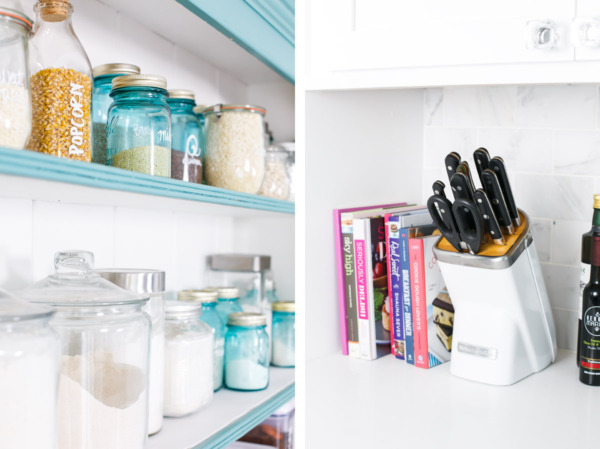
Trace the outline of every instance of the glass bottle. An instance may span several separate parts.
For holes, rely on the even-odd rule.
[[[32,112],[32,129],[26,148],[46,154],[89,162],[91,161],[91,116],[92,72],[89,60],[73,29],[71,21],[73,6],[66,0],[37,1],[34,7],[36,18],[32,36],[30,40],[30,81]]]
[[[276,302],[272,304],[273,313],[272,320],[272,353],[271,362],[274,366],[285,367],[295,367],[295,302]]]
[[[266,318],[263,314],[249,313],[233,313],[228,316],[228,329],[225,340],[225,386],[229,389],[243,391],[255,391],[267,388],[269,381],[269,363],[270,355],[268,335],[265,330],[266,324]]]
[[[216,307],[216,310],[223,322],[227,323],[228,316],[229,314],[239,312],[244,312],[239,302],[240,292],[238,288],[232,287],[219,287],[217,291],[218,297],[218,303]]]
[[[140,74],[140,68],[134,65],[119,63],[112,63],[93,67],[93,80],[92,122],[93,132],[92,161],[106,166],[107,154],[107,124],[108,110],[113,101],[110,96],[112,85],[112,80],[120,76],[124,76],[130,74]]]
[[[200,319],[211,327],[214,333],[213,360],[213,387],[214,391],[218,391],[222,387],[223,379],[224,339],[226,331],[226,325],[217,312],[218,295],[216,291],[208,289],[202,290],[186,290],[178,292],[178,299],[182,301],[191,301],[200,302],[202,306],[202,314]]]
[[[202,152],[201,139],[201,130],[199,121],[194,113],[195,97],[191,90],[169,90],[169,95],[167,102],[171,110],[172,124],[171,178],[201,184],[203,176],[201,156]]]
[[[109,109],[108,118],[107,141],[107,161],[109,165],[129,170],[152,175],[167,177],[171,177],[171,116],[169,107],[166,102],[167,96],[166,81],[163,77],[152,75],[128,75],[116,78],[112,82],[112,88],[111,95],[113,102]]]
[[[288,152],[276,146],[270,146],[265,157],[265,176],[261,187],[259,191],[259,195],[282,200],[287,200],[290,195],[290,183],[288,175],[288,169],[287,165],[288,159]]]
[[[580,347],[579,378],[582,383],[595,386],[600,386],[600,227],[594,226],[592,234],[590,279],[583,292],[583,298],[581,316],[582,316],[580,328]]]
[[[20,5],[10,5],[8,6],[0,6],[0,147],[5,147],[17,149],[23,149],[29,136],[31,127],[31,105],[29,87],[28,52],[28,42],[33,22],[22,12]]]

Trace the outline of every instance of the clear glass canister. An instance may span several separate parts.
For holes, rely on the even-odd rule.
[[[57,421],[56,410],[60,356],[60,350],[58,336],[49,326],[49,321],[54,312],[51,308],[30,304],[0,290],[0,395],[3,404],[0,408],[0,448],[36,449],[56,449],[57,439],[56,425]]]
[[[239,295],[240,297],[239,289],[234,287],[219,287],[217,290],[218,299],[218,303],[216,307],[217,312],[222,321],[226,323],[228,319],[228,314],[239,312],[244,312],[239,302]]]
[[[33,34],[30,40],[30,82],[32,109],[32,127],[30,137],[26,146],[27,149],[57,156],[91,162],[91,116],[92,72],[89,60],[73,29],[71,18],[73,9],[68,0],[37,1],[34,7],[36,18]]]
[[[266,317],[260,314],[250,313],[235,313],[228,316],[228,329],[225,341],[225,386],[229,389],[244,391],[253,391],[265,389],[269,382],[269,339],[265,330],[266,324]]]
[[[204,109],[206,136],[206,154],[204,162],[204,174],[208,185],[219,187],[252,194],[256,194],[259,190],[263,181],[265,169],[265,159],[264,116],[266,111],[262,108],[256,106],[242,105],[216,105]]]
[[[226,325],[219,315],[216,309],[218,301],[218,296],[216,291],[212,290],[186,290],[178,292],[178,299],[182,301],[192,301],[201,303],[202,309],[202,314],[200,319],[211,327],[214,333],[213,350],[213,388],[216,392],[222,387],[223,379],[224,340],[226,331]]]
[[[166,177],[171,177],[171,116],[169,107],[166,102],[167,96],[166,81],[163,77],[152,75],[129,75],[113,79],[111,95],[113,102],[109,109],[108,118],[107,141],[107,161],[109,165],[137,172]]]
[[[204,164],[206,149],[206,144],[205,121],[205,117],[202,112],[206,107],[206,105],[198,105],[194,107],[193,111],[197,118],[199,122],[200,126],[200,142],[201,154],[200,156],[204,166]],[[206,183],[205,179],[203,179],[203,183]]]
[[[288,175],[288,168],[287,164],[289,155],[288,152],[276,146],[270,146],[265,157],[266,164],[264,181],[259,192],[260,195],[276,199],[287,200],[290,195],[290,183]]]
[[[197,303],[174,301],[167,301],[165,309],[166,324],[165,359],[165,391],[164,416],[179,417],[195,412],[211,401],[213,396],[213,332],[209,325],[201,321],[202,305]]]
[[[295,367],[295,302],[276,302],[271,305],[273,311],[272,320],[272,353],[271,362],[274,366],[285,367]]]
[[[106,166],[107,158],[107,124],[108,110],[113,101],[110,96],[112,85],[112,80],[120,76],[124,76],[130,74],[140,74],[140,68],[134,65],[121,63],[112,63],[93,67],[93,77],[92,118],[93,134],[92,161]]]
[[[167,102],[171,110],[172,122],[171,178],[202,184],[203,170],[201,156],[202,151],[201,140],[201,127],[197,117],[194,113],[195,97],[191,90],[169,90],[169,96]]]
[[[20,11],[9,7],[0,6],[0,147],[6,147],[18,149],[24,148],[30,133],[31,125],[31,106],[29,88],[28,49],[28,41],[32,26],[32,21]]]
[[[295,142],[283,142],[278,145],[285,150],[288,154],[287,164],[288,177],[290,184],[290,194],[288,198],[289,201],[295,201],[295,154],[296,156],[295,147]]]
[[[141,310],[148,298],[134,295],[103,279],[93,271],[93,254],[86,251],[66,251],[55,254],[55,273],[35,284],[22,294],[29,301],[53,306],[56,312],[49,324],[59,334],[61,349],[61,361],[58,402],[58,449],[144,449],[147,437],[148,377],[150,330],[150,318]]]
[[[165,341],[164,318],[165,288],[165,271],[145,269],[96,269],[95,272],[105,279],[131,293],[150,297],[143,309],[150,317],[152,324],[151,331],[149,381],[148,434],[152,436],[161,430],[163,423],[164,377],[164,347]]]

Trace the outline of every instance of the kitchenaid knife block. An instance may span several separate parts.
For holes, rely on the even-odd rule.
[[[509,385],[543,369],[554,361],[556,354],[556,334],[550,305],[539,261],[531,233],[529,219],[523,211],[519,211],[522,223],[513,236],[509,236],[506,246],[489,245],[476,255],[457,252],[442,238],[433,250],[438,262],[455,310],[452,342],[451,373],[462,378],[494,385]],[[499,250],[505,254],[496,255]]]

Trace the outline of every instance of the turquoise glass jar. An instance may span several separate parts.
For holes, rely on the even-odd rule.
[[[147,174],[165,177],[171,177],[171,116],[169,107],[166,102],[167,96],[166,81],[163,77],[152,75],[129,75],[116,78],[112,81],[111,96],[114,100],[108,111],[107,147],[107,159],[108,165]]]
[[[272,365],[282,367],[295,367],[295,302],[276,302],[272,304],[273,313],[272,318],[272,354],[271,361]]]
[[[214,334],[213,357],[213,387],[215,392],[222,387],[223,381],[223,371],[224,345],[226,329],[226,325],[217,312],[218,295],[216,291],[207,289],[205,290],[186,290],[178,292],[178,299],[181,301],[191,301],[200,302],[202,307],[202,313],[200,319],[212,328]]]
[[[226,323],[228,322],[228,315],[232,313],[243,312],[243,310],[239,302],[240,293],[238,288],[232,287],[220,287],[217,289],[218,297],[218,302],[216,309],[221,319]]]
[[[228,329],[225,340],[225,388],[241,391],[254,391],[266,389],[269,382],[269,339],[265,329],[267,322],[266,315],[252,313],[233,313],[228,316]]]
[[[93,145],[92,146],[92,161],[106,166],[107,154],[107,128],[108,110],[113,101],[110,95],[112,87],[112,80],[117,77],[132,74],[140,74],[140,67],[129,64],[116,63],[97,66],[93,68],[92,114]]]
[[[171,167],[171,178],[196,183],[202,183],[203,173],[201,155],[202,151],[201,140],[201,127],[197,117],[194,113],[195,100],[194,93],[188,90],[169,90],[169,95],[167,102],[171,110],[172,136]]]

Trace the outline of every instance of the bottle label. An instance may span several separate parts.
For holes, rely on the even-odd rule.
[[[580,265],[580,277],[579,300],[579,305],[578,310],[579,320],[582,320],[583,304],[583,291],[585,287],[589,282],[590,276],[590,269],[591,265],[582,262]]]
[[[600,307],[594,306],[587,309],[584,315],[584,323],[586,331],[591,335],[596,337],[600,337]]]

